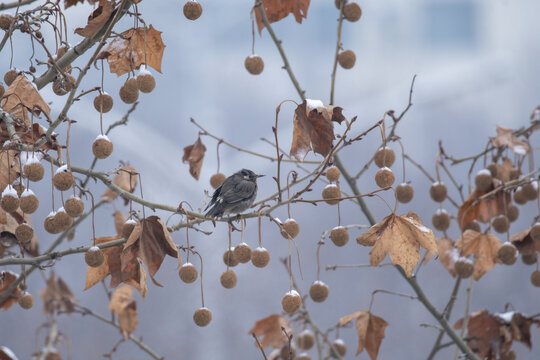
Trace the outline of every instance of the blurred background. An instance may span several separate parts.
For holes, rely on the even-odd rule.
[[[531,112],[540,102],[540,44],[538,40],[540,3],[536,1],[411,0],[358,1],[364,13],[358,23],[343,22],[342,47],[356,52],[356,65],[351,70],[337,69],[335,102],[348,118],[359,116],[351,134],[358,134],[373,125],[389,108],[400,112],[407,106],[412,77],[416,74],[412,107],[397,128],[406,152],[434,176],[439,139],[448,153],[460,158],[480,153],[498,125],[515,129],[528,125]],[[151,94],[141,94],[140,103],[126,127],[116,128],[109,136],[114,145],[114,155],[96,165],[98,170],[109,171],[125,160],[141,172],[145,199],[174,206],[185,200],[197,208],[203,204],[205,190],[212,191],[208,180],[217,170],[216,141],[203,136],[207,150],[199,182],[189,176],[188,165],[181,162],[184,147],[196,142],[199,130],[188,121],[192,117],[210,132],[242,148],[273,156],[276,150],[260,138],[272,139],[276,105],[286,99],[300,101],[267,30],[255,37],[255,52],[265,60],[264,72],[256,77],[244,70],[244,59],[251,54],[251,2],[232,0],[226,2],[202,1],[203,15],[193,22],[182,16],[183,1],[142,1],[138,6],[144,20],[161,32],[166,47],[160,74],[152,70],[158,85]],[[262,223],[262,243],[272,254],[269,266],[261,270],[248,263],[235,268],[239,284],[231,291],[220,287],[219,276],[226,268],[221,258],[228,245],[226,224],[206,224],[201,228],[214,233],[209,237],[191,230],[190,241],[203,256],[205,303],[213,312],[213,322],[200,329],[192,321],[193,312],[201,305],[199,283],[188,285],[179,280],[174,259],[167,257],[156,277],[163,289],[151,284],[145,301],[136,294],[139,323],[135,334],[165,359],[262,359],[248,332],[257,320],[281,311],[281,298],[289,288],[288,273],[279,259],[288,256],[288,246],[275,225],[264,219]],[[307,307],[321,330],[333,326],[341,316],[368,308],[372,291],[381,289],[410,294],[414,292],[393,267],[325,270],[325,265],[369,263],[369,249],[356,244],[355,238],[364,230],[352,229],[350,243],[339,249],[327,240],[320,253],[321,280],[329,285],[330,295],[323,304],[307,300]],[[308,98],[329,102],[331,74],[336,43],[338,13],[332,0],[313,0],[303,24],[296,23],[292,15],[272,25]],[[438,325],[420,302],[379,293],[371,311],[389,322],[379,353],[379,359],[426,359],[439,330],[421,324]],[[472,287],[471,311],[505,312],[505,306],[528,315],[538,314],[539,289],[532,286],[528,277],[536,269],[519,261],[513,266],[497,265]],[[337,225],[337,207],[299,203],[291,206],[291,214],[301,226],[296,242],[300,252],[303,279],[294,256],[293,273],[304,295],[316,277],[316,248],[323,232]],[[45,287],[42,275],[33,272],[27,283],[37,302],[29,312],[16,306],[0,314],[0,344],[10,347],[20,359],[27,359],[43,345],[43,331],[35,332],[46,321],[37,292]],[[117,330],[92,318],[75,314],[58,317],[59,329],[68,341],[61,351],[67,359],[98,359],[110,350],[120,336]],[[71,164],[86,167],[92,162],[91,144],[99,130],[99,115],[93,109],[91,96],[73,105],[69,116],[77,122],[72,129]],[[100,284],[83,292],[86,267],[82,254],[60,259],[53,269],[70,287],[82,305],[108,316],[108,299]],[[244,167],[267,176],[259,180],[259,200],[275,192],[276,163],[220,145],[221,172],[229,175]],[[399,214],[415,211],[428,227],[439,205],[429,198],[430,181],[417,169],[406,162],[406,178],[415,188],[415,197],[410,204],[397,206]],[[436,259],[419,271],[418,281],[438,310],[443,310],[455,281]],[[382,143],[378,130],[339,153],[350,173],[357,174]],[[129,107],[121,102],[117,94],[125,79],[109,73],[106,65],[105,90],[114,95],[115,107],[104,116],[104,127],[121,118]],[[113,211],[129,212],[119,199],[96,213],[97,236],[114,235]],[[288,151],[292,136],[293,104],[282,105],[278,135],[281,146]],[[13,67],[24,68],[32,51],[28,39],[17,33],[13,38]],[[50,211],[50,182],[43,181],[32,188],[41,200],[40,208],[32,217],[38,225]],[[540,359],[540,332],[535,326],[532,331],[532,351],[519,342],[512,345],[519,359]],[[341,224],[367,224],[367,219],[351,200],[341,205]],[[66,10],[69,29],[82,26],[93,8],[85,3]],[[511,225],[511,235],[529,226],[538,212],[536,204],[520,206],[520,219]],[[62,244],[61,249],[91,244],[91,224],[88,218],[77,230],[74,241]],[[113,358],[129,360],[149,358],[132,343],[122,344]],[[353,358],[357,345],[357,333],[352,326],[338,332],[349,348],[346,358]],[[464,315],[467,281],[463,281],[451,320],[452,324]],[[358,181],[361,193],[376,190],[374,175],[377,169],[372,166]],[[390,212],[379,198],[368,198],[366,202],[378,222]],[[65,102],[48,86],[40,92],[51,105],[54,117]],[[257,221],[250,219],[243,238],[253,248],[257,246]],[[450,168],[455,178],[467,188],[468,163]],[[100,71],[94,70],[84,79],[81,90],[100,85]],[[392,168],[398,181],[402,181],[401,149],[393,143],[398,160]],[[44,249],[56,239],[37,227],[40,249]],[[0,53],[0,73],[10,68],[9,46]],[[325,185],[319,181],[305,198],[318,199]],[[453,358],[454,346],[439,352],[437,359]],[[176,243],[185,244],[185,230],[172,234]],[[89,187],[99,197],[106,188],[97,182]],[[123,30],[132,26],[133,20],[126,17],[116,29]],[[454,220],[448,234],[456,240],[460,233]],[[458,193],[446,176],[441,175],[455,199]],[[284,206],[272,214],[286,220],[287,210]],[[458,210],[446,201],[442,206],[454,216]],[[90,54],[83,55],[76,63],[84,67]],[[82,39],[71,32],[69,41],[74,45]],[[182,220],[178,214],[168,221],[171,226]],[[282,174],[292,169],[303,171],[285,163]],[[159,211],[155,214],[166,220],[171,214]],[[58,128],[60,140],[65,139],[65,128]],[[310,154],[306,160],[321,160],[321,156]],[[233,233],[233,244],[240,241],[239,233]],[[302,323],[294,322],[294,329],[300,332]],[[393,205],[392,193],[383,196]],[[369,359],[365,351],[356,358]]]

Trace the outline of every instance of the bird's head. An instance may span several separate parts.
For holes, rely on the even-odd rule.
[[[241,176],[243,179],[251,181],[256,181],[257,178],[264,176],[265,175],[260,175],[256,174],[252,171],[247,169],[243,169],[238,172],[235,175]]]

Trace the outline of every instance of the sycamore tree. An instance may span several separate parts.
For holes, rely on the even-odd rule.
[[[67,314],[83,324],[92,317],[120,331],[115,343],[95,345],[104,358],[117,358],[117,350],[127,342],[136,344],[142,358],[164,359],[159,349],[144,341],[144,334],[154,330],[138,327],[138,317],[153,305],[136,299],[135,290],[142,297],[164,285],[155,277],[167,256],[175,259],[176,271],[185,292],[200,293],[200,302],[191,304],[194,329],[212,324],[213,306],[221,299],[204,298],[205,279],[217,276],[222,287],[234,293],[238,280],[236,266],[265,269],[270,262],[280,262],[289,279],[286,292],[264,294],[281,305],[282,312],[269,311],[264,318],[240,318],[251,330],[238,336],[263,359],[383,358],[384,348],[394,345],[383,340],[399,320],[372,309],[376,294],[386,294],[400,301],[414,301],[433,317],[429,326],[435,336],[416,342],[432,360],[445,348],[454,347],[455,358],[480,359],[515,359],[514,344],[519,341],[532,349],[532,330],[540,325],[537,314],[527,314],[511,306],[498,312],[471,308],[471,290],[493,267],[511,267],[519,258],[530,267],[530,286],[540,287],[538,264],[540,233],[537,211],[520,214],[520,205],[540,202],[532,136],[540,124],[540,106],[516,130],[499,126],[490,134],[481,134],[482,149],[465,157],[456,157],[440,142],[433,166],[418,163],[406,152],[399,132],[413,104],[416,75],[412,74],[405,108],[386,111],[368,125],[355,116],[347,117],[335,97],[336,73],[355,67],[356,53],[342,43],[342,34],[363,19],[361,6],[354,1],[336,0],[334,12],[324,15],[337,19],[336,36],[328,100],[308,99],[289,61],[282,41],[271,25],[291,15],[300,24],[308,15],[310,0],[259,0],[243,6],[246,16],[251,18],[252,53],[243,64],[248,73],[259,76],[268,67],[282,66],[298,96],[275,105],[264,141],[273,148],[270,154],[235,145],[191,118],[188,123],[199,132],[193,144],[180,144],[176,166],[185,168],[186,176],[209,183],[209,191],[200,194],[200,203],[190,203],[181,198],[163,204],[143,196],[142,180],[154,176],[129,165],[134,159],[116,158],[118,167],[100,168],[100,160],[115,158],[114,143],[109,136],[121,137],[142,96],[151,96],[166,53],[162,33],[172,30],[171,24],[147,22],[140,0],[69,0],[59,1],[23,0],[0,4],[0,55],[9,61],[9,68],[0,69],[0,111],[2,150],[0,154],[0,308],[6,312],[43,306],[44,316],[32,324],[8,324],[0,320],[0,334],[14,329],[29,334],[38,329],[36,359],[69,359],[69,336],[56,321]],[[318,325],[333,284],[322,281],[320,250],[333,254],[345,249],[369,256],[369,263],[327,265],[325,271],[390,267],[409,289],[407,294],[381,284],[378,289],[364,295],[369,306],[338,309],[341,314],[327,329]],[[253,206],[243,214],[211,219],[203,211],[214,189],[219,188],[228,175],[219,170],[220,145],[272,164],[271,191],[260,192]],[[98,292],[104,285],[109,314],[104,314],[78,300],[83,290],[71,290],[55,267],[64,257],[78,256],[85,271],[84,292]],[[97,135],[91,145],[93,160],[89,166],[69,152],[81,147],[69,139],[80,126],[71,114],[75,108],[91,103]],[[336,227],[320,229],[321,239],[301,239],[304,226],[290,215],[302,203],[312,205],[317,218],[338,214]],[[434,304],[416,275],[427,264],[446,268],[449,275],[443,279],[447,302],[443,308]],[[225,272],[209,274],[200,241],[219,229],[228,229],[220,249]],[[283,64],[266,63],[254,50],[255,38],[266,31]],[[217,147],[218,171],[208,179],[199,179],[209,142]],[[197,21],[204,13],[204,4],[189,0],[178,15],[179,21]],[[261,230],[263,221],[270,225],[273,237],[280,237],[283,254],[273,254],[262,245],[271,239]],[[420,219],[424,205],[414,197],[425,191],[439,208],[430,219]],[[106,123],[102,116],[121,104],[128,104],[124,117]],[[16,349],[0,337],[0,359],[17,359]],[[428,185],[416,186],[405,175],[405,167],[418,170]],[[292,122],[292,143],[283,143],[279,135],[284,121]],[[302,274],[302,261],[315,254],[316,274]],[[341,208],[353,204],[356,222],[342,223]],[[88,17],[77,19],[77,28],[68,28],[66,20],[81,7]],[[386,215],[377,219],[366,201],[377,198]],[[338,335],[356,330],[357,344],[346,344]],[[258,229],[258,241],[244,241],[246,226]],[[124,83],[118,88],[105,90],[105,83],[116,76]],[[376,138],[378,145],[367,152],[361,146],[367,137]],[[30,59],[17,54],[17,46],[32,46]],[[42,274],[41,287],[27,286],[27,280]],[[103,234],[103,222],[114,222],[115,233]],[[359,181],[374,174],[370,188],[360,189]],[[300,254],[298,242],[310,243],[311,254]],[[354,164],[342,160],[342,153],[357,152]],[[467,176],[458,176],[454,166],[467,166]],[[458,316],[454,310],[457,299],[466,299]],[[115,217],[100,216],[112,204]],[[45,205],[52,211],[45,217],[36,216]],[[523,227],[516,231],[509,226],[519,218]],[[196,335],[185,334],[192,343],[204,341]],[[402,162],[403,177],[391,170]],[[276,214],[286,208],[287,220],[281,221]],[[309,287],[298,281],[298,276],[310,279]],[[78,236],[84,229],[92,228],[89,236]],[[49,99],[43,92],[50,87],[54,93]],[[220,312],[236,304],[220,305]],[[352,231],[359,235],[349,242]],[[318,227],[317,219],[308,226]]]

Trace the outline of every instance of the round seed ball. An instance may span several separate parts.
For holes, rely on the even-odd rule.
[[[237,277],[234,271],[232,270],[228,270],[224,272],[223,272],[220,278],[221,285],[226,289],[230,289],[235,287],[237,283]]]
[[[513,244],[509,242],[505,242],[499,249],[497,253],[497,257],[502,263],[506,265],[510,265],[514,264],[516,260],[516,256],[517,252],[516,248]]]
[[[507,209],[507,216],[509,221],[512,222],[516,221],[518,219],[519,215],[519,208],[513,205],[509,205]],[[540,231],[540,228],[539,229]]]
[[[308,353],[302,352],[304,353],[300,353],[295,359],[296,360],[312,360],[311,355],[310,357]]]
[[[472,221],[468,223],[464,226],[463,231],[464,232],[467,230],[473,230],[477,232],[481,232],[481,228],[479,222],[475,220]]]
[[[475,184],[477,189],[483,192],[485,192],[489,190],[492,186],[493,181],[491,173],[488,169],[482,169],[476,174],[475,179]]]
[[[325,201],[327,203],[331,205],[336,205],[339,201],[340,200],[336,200],[341,197],[341,192],[338,186],[333,184],[330,184],[325,187],[322,192],[322,197]]]
[[[336,350],[340,357],[344,357],[346,355],[347,349],[347,348],[344,341],[341,339],[335,339],[332,344],[334,349]],[[333,352],[333,348],[331,356],[335,358],[339,357]]]
[[[361,18],[362,12],[362,11],[359,5],[355,2],[351,2],[346,4],[343,8],[343,15],[345,19],[351,22],[355,22],[359,20]]]
[[[84,211],[84,202],[78,197],[72,196],[66,200],[64,206],[64,208],[66,212],[69,216],[73,218],[78,217],[82,215]]]
[[[309,350],[314,346],[315,342],[315,337],[312,331],[307,329],[304,329],[296,338],[296,342],[298,347],[303,350]]]
[[[280,359],[287,359],[285,360],[292,359],[297,359],[296,356],[296,349],[293,344],[290,347],[288,342],[281,347],[280,352]]]
[[[9,213],[16,211],[19,207],[20,200],[19,199],[16,195],[17,195],[15,190],[10,186],[12,185],[7,185],[13,190],[13,194],[9,194],[3,193],[0,202],[0,204],[3,210]]]
[[[437,202],[443,202],[446,198],[447,194],[447,190],[446,185],[445,185],[441,182],[436,182],[431,185],[430,190],[430,195],[433,200]]]
[[[522,190],[522,186],[518,187],[514,193],[513,198],[515,203],[521,205],[525,204],[527,201],[527,199],[524,194]]]
[[[508,231],[510,222],[509,222],[508,218],[504,215],[500,215],[492,219],[492,226],[494,230],[498,233],[505,233]]]
[[[60,230],[60,232],[62,232],[68,229],[73,223],[73,218],[66,213],[63,207],[56,212],[55,217],[55,222],[56,226],[58,226]]]
[[[33,182],[37,182],[41,180],[44,176],[44,167],[38,162],[32,162],[24,165],[23,170],[24,175],[31,181]]]
[[[281,235],[286,239],[290,239],[289,238],[293,239],[298,235],[299,231],[299,224],[293,219],[287,219],[282,225],[281,231]]]
[[[336,246],[341,247],[348,243],[349,239],[349,234],[346,228],[342,226],[338,226],[338,227],[333,228],[330,233],[330,238],[331,240]]]
[[[342,51],[338,54],[338,61],[339,65],[345,69],[351,69],[355,64],[356,60],[356,56],[353,50],[346,50]]]
[[[57,234],[61,231],[55,220],[55,212],[51,212],[44,220],[44,228],[48,233],[53,234]]]
[[[25,244],[29,243],[32,239],[34,235],[34,231],[32,227],[28,224],[27,223],[23,223],[19,225],[18,225],[16,229],[15,230],[15,235],[17,239],[21,244]]]
[[[221,173],[217,173],[213,175],[212,175],[210,179],[210,183],[212,187],[212,188],[216,189],[220,187],[223,183],[226,178],[227,177],[223,174]]]
[[[496,163],[492,163],[488,165],[487,168],[490,172],[492,177],[497,177],[498,171],[498,167]]]
[[[122,237],[125,239],[129,239],[130,236],[136,224],[136,221],[132,219],[128,219],[123,225],[122,230]]]
[[[104,255],[101,249],[96,246],[92,246],[85,254],[85,261],[87,265],[91,267],[96,268],[102,265],[105,259]]]
[[[194,321],[197,326],[202,327],[206,326],[210,323],[212,319],[212,315],[211,311],[207,308],[203,307],[196,310],[193,316]]]
[[[432,217],[432,223],[434,227],[438,230],[443,231],[448,229],[450,225],[450,217],[448,213],[443,209],[440,209],[436,211],[436,212]]]
[[[334,166],[332,166],[327,169],[326,174],[327,179],[331,182],[335,182],[338,181],[339,177],[340,177],[341,173],[338,167]]]
[[[533,181],[522,186],[522,191],[524,196],[527,201],[532,201],[537,199],[538,197],[538,185],[536,181]]]
[[[122,101],[127,104],[131,104],[137,101],[139,96],[139,91],[137,83],[137,80],[134,78],[129,78],[120,89],[119,91],[119,95]]]
[[[95,109],[99,112],[105,113],[109,112],[112,108],[114,103],[113,99],[108,93],[104,92],[95,97],[93,103]]]
[[[309,293],[312,300],[316,302],[321,302],[325,301],[328,296],[329,292],[329,288],[328,287],[324,282],[320,281],[315,281],[310,287]]]
[[[535,270],[531,275],[530,279],[532,284],[537,287],[540,287],[540,272],[539,270]]]
[[[30,214],[34,213],[38,208],[39,206],[39,200],[37,197],[31,190],[27,189],[28,190],[24,190],[22,194],[21,194],[19,206],[21,210],[25,213]]]
[[[302,304],[302,299],[298,293],[294,290],[287,292],[283,297],[281,302],[283,310],[287,313],[289,314],[293,314],[300,309],[300,308]]]
[[[264,268],[269,263],[270,259],[270,254],[268,250],[263,247],[257,247],[256,249],[251,252],[251,261],[254,266],[260,268]]]
[[[12,16],[8,14],[0,14],[0,29],[5,30],[9,30],[11,23],[14,19],[13,16]]]
[[[256,55],[251,55],[247,57],[246,58],[244,64],[246,69],[250,74],[255,75],[261,74],[264,68],[264,64],[263,60],[260,56]]]
[[[198,277],[198,271],[194,265],[190,263],[185,263],[180,267],[179,274],[180,279],[185,283],[191,283],[195,282]]]
[[[156,85],[156,82],[154,77],[148,72],[148,73],[139,74],[136,79],[137,80],[138,88],[141,92],[145,93],[149,93],[152,92]]]
[[[104,159],[111,155],[113,151],[113,144],[109,139],[104,136],[98,136],[95,140],[92,145],[92,151],[95,157],[99,159]]]
[[[471,261],[469,259],[465,258],[461,258],[455,262],[454,267],[457,275],[461,277],[462,278],[467,278],[471,276],[473,272],[473,265]]]
[[[538,260],[538,256],[536,252],[535,253],[523,254],[522,254],[521,258],[523,263],[527,265],[531,265],[535,264]]]
[[[375,177],[375,181],[377,185],[381,188],[385,188],[393,185],[393,184],[395,180],[395,176],[390,168],[384,167],[380,169],[376,173]]]
[[[391,148],[385,147],[377,150],[374,156],[374,161],[377,167],[381,168],[386,167],[391,167],[395,161],[395,154],[394,152]]]
[[[235,259],[239,261],[238,262],[242,263],[246,263],[250,261],[251,259],[251,253],[252,253],[251,249],[249,245],[243,242],[234,247],[234,251],[233,249]]]
[[[403,203],[407,203],[411,201],[414,195],[414,189],[410,184],[406,183],[401,183],[403,184],[399,184],[396,188],[396,195],[398,202]]]
[[[347,2],[347,0],[334,0],[335,5],[336,9],[340,10],[341,4],[345,5]]]
[[[34,304],[34,300],[32,295],[29,293],[23,293],[25,294],[18,298],[18,303],[20,307],[26,310],[30,309],[32,308]]]
[[[17,77],[18,75],[18,74],[17,70],[13,69],[10,69],[10,70],[6,72],[4,76],[4,80],[5,84],[9,87]]]
[[[226,265],[232,267],[238,265],[238,260],[235,258],[234,253],[234,247],[231,247],[231,248],[225,251],[223,255],[223,260],[225,264]]]
[[[53,178],[52,182],[56,189],[60,191],[64,191],[70,189],[74,182],[74,179],[73,174],[66,169],[68,168],[63,166],[57,170],[54,175]]]
[[[189,0],[191,1],[186,2],[183,8],[183,12],[185,17],[190,20],[194,20],[198,19],[201,15],[203,10],[201,4],[196,1]]]

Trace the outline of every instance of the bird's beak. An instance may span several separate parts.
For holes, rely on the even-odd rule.
[[[257,174],[256,176],[257,178],[266,176],[262,174]]]

